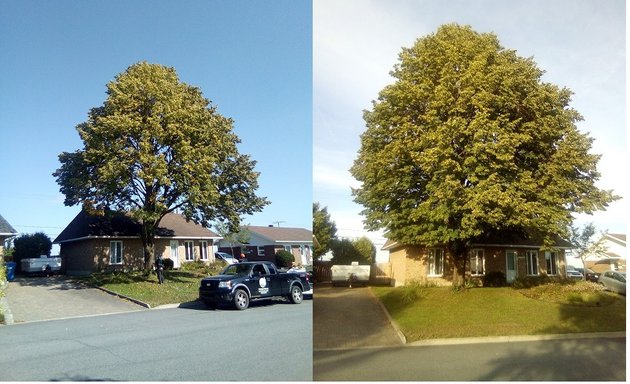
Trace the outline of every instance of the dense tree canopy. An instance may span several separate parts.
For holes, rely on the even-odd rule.
[[[406,244],[446,244],[462,262],[469,240],[493,230],[526,230],[541,235],[549,242],[555,233],[567,237],[573,213],[588,213],[605,208],[615,198],[611,192],[598,189],[595,185],[600,176],[596,167],[600,156],[589,153],[593,139],[575,127],[582,116],[570,106],[571,90],[542,81],[543,73],[530,58],[519,57],[515,51],[503,48],[494,34],[476,32],[469,27],[451,24],[440,27],[437,32],[417,40],[411,48],[404,48],[391,74],[396,80],[381,91],[371,110],[363,112],[367,129],[361,136],[361,147],[350,172],[363,184],[353,191],[356,202],[364,206],[365,225],[369,230],[386,229],[390,238]],[[466,264],[459,263],[455,268],[462,274]]]
[[[336,239],[336,224],[332,220],[326,206],[322,208],[318,202],[314,202],[313,205],[313,233],[317,241],[317,243],[314,248],[314,257],[316,259],[322,256],[331,249],[332,241]]]
[[[232,230],[238,230],[240,215],[260,211],[269,201],[256,195],[258,173],[254,171],[255,161],[237,151],[239,139],[232,131],[233,121],[220,115],[198,88],[180,82],[174,69],[155,64],[141,62],[131,66],[107,85],[107,98],[103,105],[90,110],[87,121],[76,126],[85,148],[71,153],[64,152],[59,157],[61,166],[54,174],[65,197],[65,204],[70,206],[80,204],[90,210],[114,209],[128,212],[143,225],[142,239],[145,247],[146,268],[150,268],[154,260],[153,243],[156,229],[163,215],[176,210],[182,211],[187,218],[206,226],[212,221],[226,222]]]
[[[369,239],[364,237],[356,240],[345,239],[334,239],[331,243],[331,247],[333,256],[331,260],[333,265],[349,265],[353,262],[357,262],[363,265],[370,265],[374,260],[376,249]]]

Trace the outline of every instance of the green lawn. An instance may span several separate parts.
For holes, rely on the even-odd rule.
[[[203,266],[191,265],[185,270],[177,270],[164,271],[164,284],[158,284],[157,276],[153,273],[146,277],[142,272],[122,273],[96,273],[81,280],[91,285],[101,287],[120,294],[146,303],[153,307],[166,304],[181,303],[197,300],[200,280],[204,277],[217,274],[224,266],[220,265]]]
[[[552,334],[592,332],[625,331],[625,297],[605,292],[591,293],[582,293],[578,288],[571,292],[557,293],[566,288],[555,284],[556,289],[551,289],[547,286],[518,290],[509,287],[495,288],[473,288],[456,293],[452,288],[436,287],[393,288],[385,287],[372,287],[373,292],[383,303],[409,342],[434,338]]]

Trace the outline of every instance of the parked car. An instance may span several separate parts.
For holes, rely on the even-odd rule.
[[[625,295],[626,291],[626,276],[625,272],[614,271],[610,270],[612,271],[607,271],[600,275],[598,282],[603,285],[605,289]]]
[[[223,252],[215,252],[215,258],[220,261],[222,261],[228,264],[234,264],[238,262],[233,256]]]
[[[587,268],[585,273],[584,269],[582,268],[576,268],[576,270],[586,276],[586,280],[589,281],[597,283],[599,279],[600,273],[597,273],[592,270]]]
[[[584,277],[584,275],[578,271],[576,270],[567,270],[567,278],[582,280]]]
[[[199,299],[209,307],[214,308],[223,303],[232,303],[237,309],[242,310],[248,308],[250,301],[258,299],[267,299],[275,297],[286,297],[291,303],[298,304],[303,301],[303,293],[311,288],[309,280],[306,272],[279,272],[274,264],[266,261],[260,262],[243,262],[229,265],[222,271],[220,275],[207,277],[201,280],[199,290]]]

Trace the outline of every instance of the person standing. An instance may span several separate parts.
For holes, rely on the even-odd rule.
[[[164,263],[161,255],[157,257],[155,262],[156,266],[156,271],[158,279],[158,284],[163,284],[163,275]]]

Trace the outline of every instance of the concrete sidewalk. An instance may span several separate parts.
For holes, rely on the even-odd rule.
[[[53,276],[51,277],[18,277],[13,281],[9,282],[5,290],[4,302],[8,304],[9,316],[4,318],[7,324],[67,318],[143,310],[144,308],[129,301],[113,296],[95,288],[90,288],[74,282],[65,276]]]
[[[325,349],[400,346],[405,344],[404,336],[394,327],[388,314],[372,293],[369,288],[363,287],[349,288],[318,284],[315,288],[313,299],[313,350]]]

